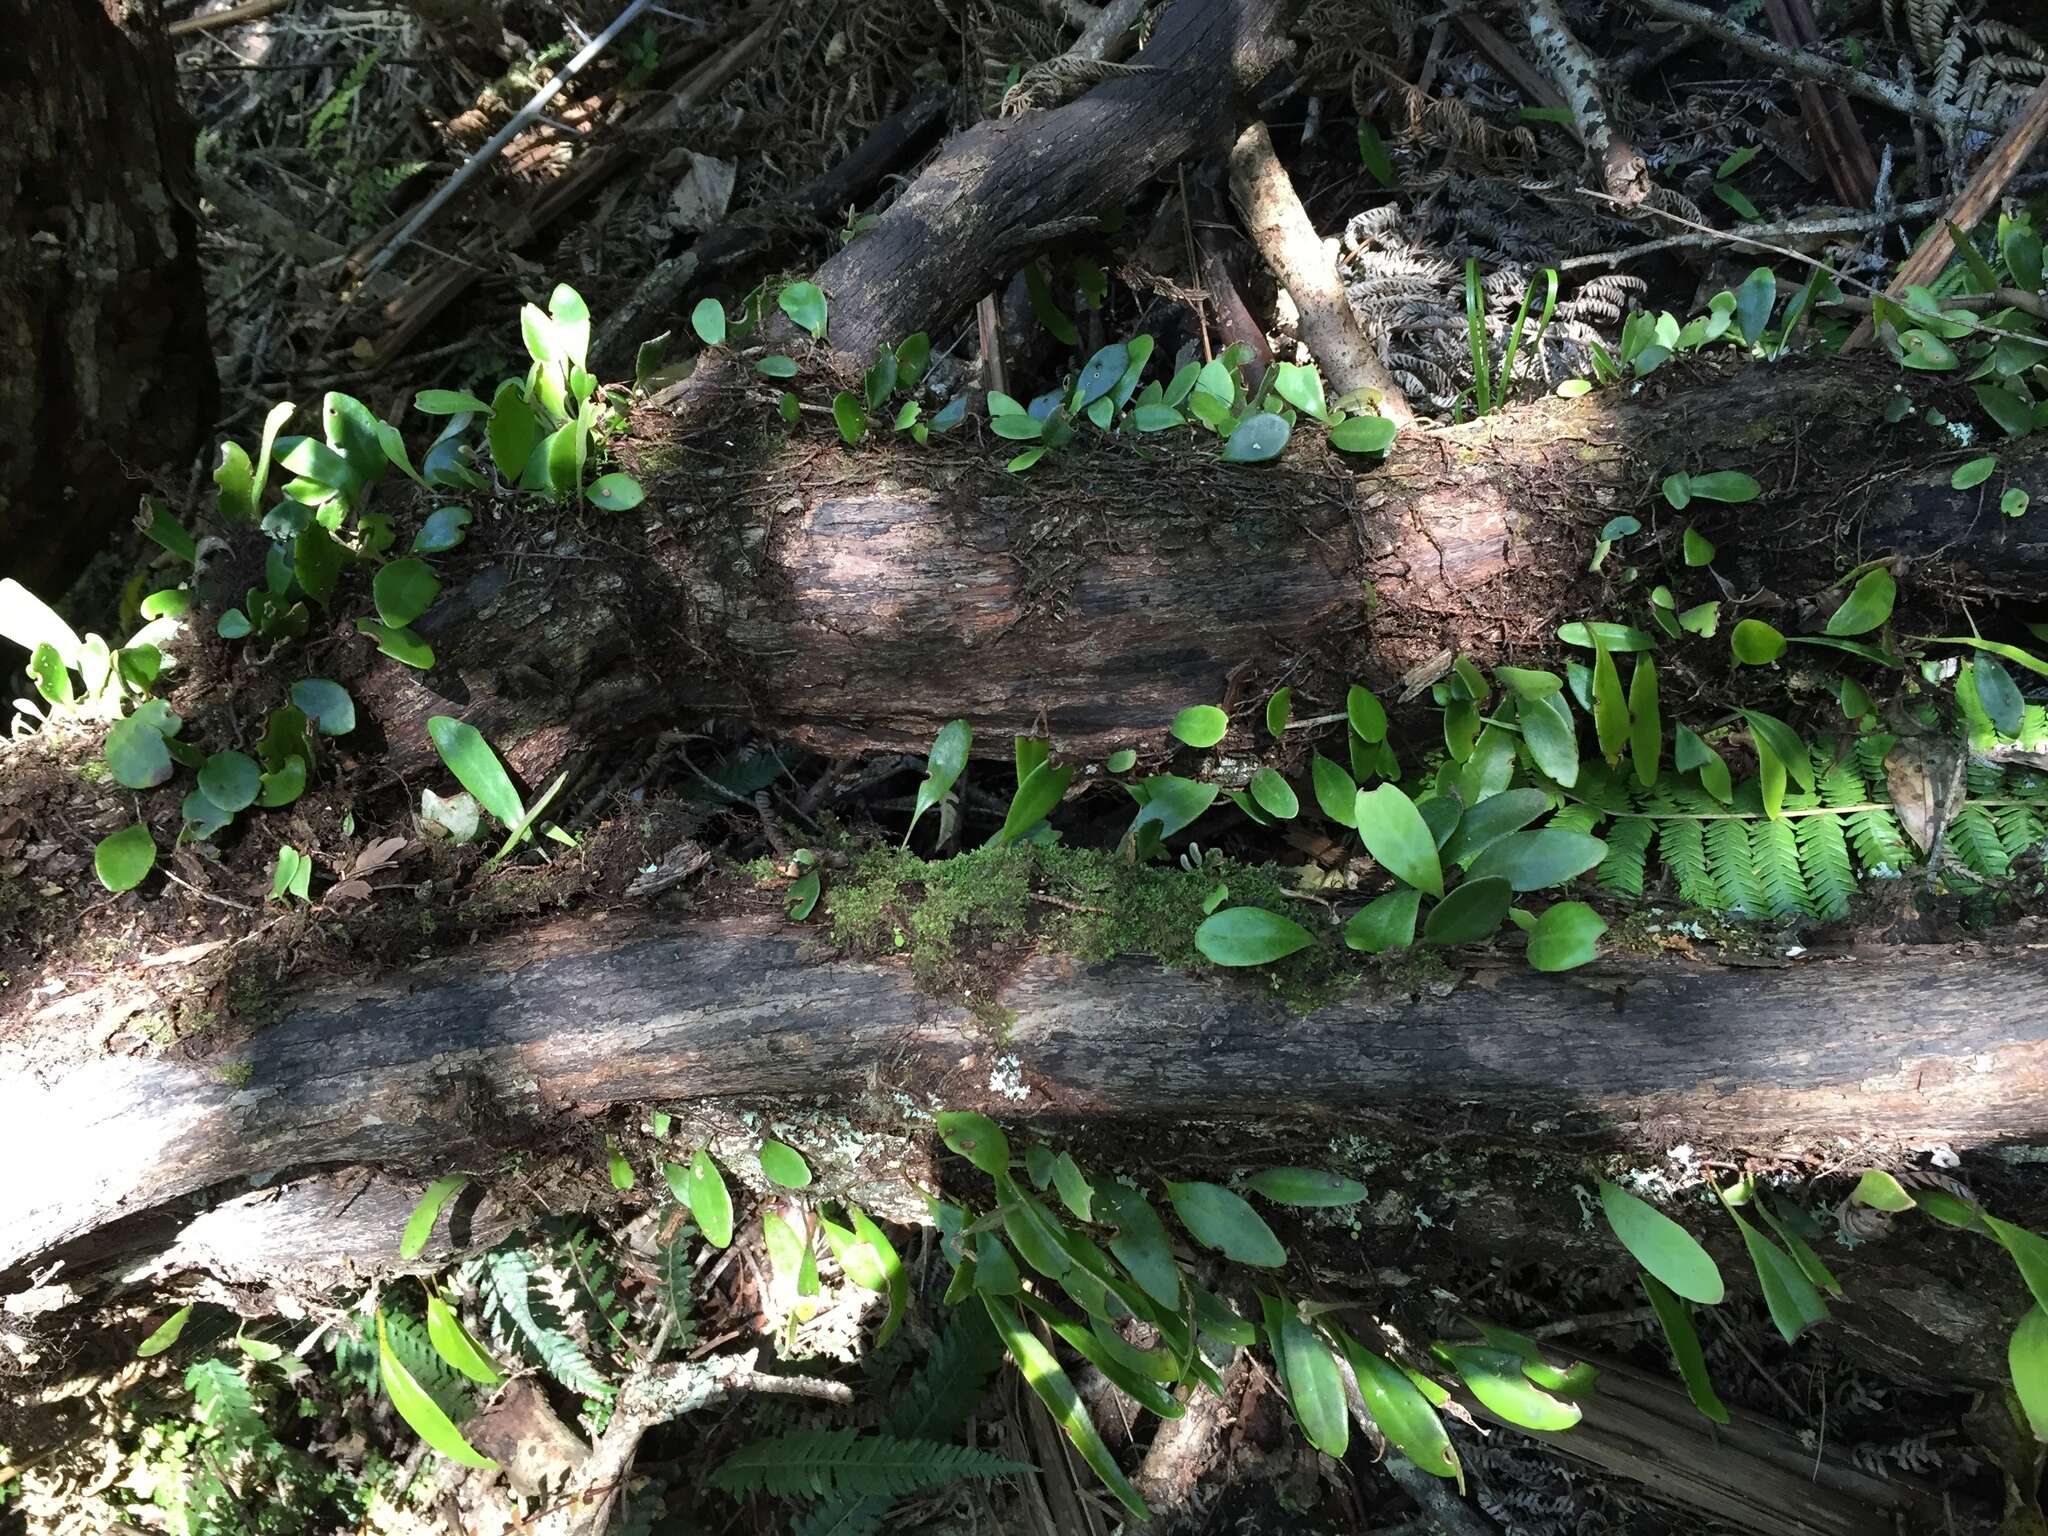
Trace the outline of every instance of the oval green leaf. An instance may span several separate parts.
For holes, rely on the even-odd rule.
[[[2009,1343],[2008,1362],[2015,1390],[2034,1437],[2048,1443],[2048,1311],[2037,1304],[2022,1318]]]
[[[1293,819],[1300,810],[1298,797],[1285,778],[1271,768],[1263,766],[1254,772],[1249,787],[1250,796],[1269,814],[1281,820]]]
[[[224,751],[210,755],[198,771],[198,789],[207,799],[224,811],[234,814],[254,803],[262,788],[262,771],[258,763],[241,752]]]
[[[1406,883],[1440,898],[1444,895],[1444,884],[1436,839],[1414,802],[1395,784],[1384,783],[1369,791],[1358,791],[1353,813],[1362,842],[1376,861]]]
[[[156,860],[157,849],[148,827],[140,822],[111,834],[97,843],[94,854],[95,874],[106,889],[117,894],[133,889],[148,875]]]
[[[502,1375],[441,1296],[430,1292],[428,1297],[426,1326],[429,1340],[436,1352],[452,1368],[469,1379],[483,1386],[496,1387],[502,1379]]]
[[[1388,721],[1384,707],[1372,692],[1361,685],[1353,684],[1347,692],[1346,711],[1351,730],[1363,741],[1369,744],[1381,742],[1387,735]]]
[[[1349,920],[1344,930],[1345,941],[1350,948],[1371,954],[1413,946],[1422,892],[1405,886],[1376,897]]]
[[[1333,447],[1349,453],[1383,453],[1390,447],[1397,433],[1397,424],[1392,420],[1377,416],[1354,416],[1341,421],[1328,434]]]
[[[1311,945],[1313,936],[1299,924],[1282,915],[1254,907],[1230,907],[1205,918],[1194,934],[1195,947],[1214,964],[1231,967],[1266,965]]]
[[[194,1304],[188,1303],[173,1313],[149,1335],[137,1349],[137,1358],[150,1358],[163,1352],[176,1343],[190,1319]]]
[[[1367,1198],[1367,1187],[1357,1181],[1326,1170],[1297,1167],[1277,1167],[1259,1171],[1244,1181],[1247,1188],[1267,1199],[1283,1205],[1307,1207],[1325,1207],[1355,1204]]]
[[[816,339],[822,339],[827,329],[827,302],[825,294],[815,283],[801,281],[785,286],[777,296],[777,307],[795,324]]]
[[[1368,1413],[1388,1441],[1424,1471],[1443,1479],[1459,1479],[1463,1473],[1456,1454],[1437,1412],[1404,1372],[1342,1333],[1340,1339]]]
[[[1233,430],[1224,447],[1223,457],[1228,461],[1246,463],[1264,462],[1274,459],[1282,452],[1290,438],[1292,429],[1284,417],[1267,411],[1249,415]]]
[[[373,599],[381,622],[395,628],[408,627],[431,605],[441,590],[441,582],[425,561],[413,556],[388,562],[380,568],[373,579]]]
[[[1225,1187],[1206,1182],[1168,1182],[1166,1188],[1178,1219],[1196,1240],[1236,1261],[1258,1267],[1277,1268],[1286,1263],[1286,1251],[1266,1223],[1243,1198]]]
[[[1784,635],[1770,624],[1754,619],[1744,619],[1737,623],[1731,634],[1731,648],[1736,661],[1746,665],[1765,665],[1776,661],[1784,654],[1787,644]]]
[[[1228,729],[1228,716],[1219,707],[1203,705],[1190,707],[1179,712],[1170,726],[1171,734],[1189,746],[1197,748],[1212,747],[1222,740]]]
[[[380,1373],[387,1395],[402,1419],[434,1450],[461,1464],[484,1470],[496,1469],[497,1463],[478,1452],[466,1441],[446,1414],[408,1373],[391,1348],[382,1308],[376,1313]]]
[[[627,511],[639,506],[645,499],[644,489],[632,475],[614,471],[601,477],[588,487],[585,494],[589,501],[601,509],[609,511]]]
[[[1853,636],[1866,633],[1879,627],[1891,617],[1896,599],[1896,581],[1889,569],[1879,567],[1864,574],[1826,623],[1825,632],[1831,636]]]
[[[1303,1434],[1312,1446],[1330,1456],[1342,1457],[1348,1448],[1349,1421],[1343,1380],[1332,1348],[1291,1309],[1283,1317],[1279,1339],[1272,1341],[1280,1358],[1287,1395]]]
[[[523,802],[494,750],[475,727],[449,716],[434,716],[428,720],[428,734],[441,759],[462,785],[488,812],[507,828],[519,825],[526,818]]]
[[[1607,922],[1591,907],[1576,901],[1555,902],[1539,916],[1528,937],[1527,955],[1532,968],[1544,972],[1558,972],[1578,967],[1598,957],[1598,939],[1607,929]]]
[[[1996,468],[1996,456],[1986,455],[1968,461],[1956,468],[1951,477],[1951,487],[1958,491],[1971,489],[1988,479]]]
[[[1008,1172],[1011,1153],[1004,1131],[986,1116],[972,1111],[941,1112],[936,1118],[936,1129],[948,1148],[991,1176]]]
[[[448,1175],[430,1183],[409,1216],[403,1230],[399,1247],[400,1258],[408,1261],[418,1258],[424,1250],[436,1221],[448,1203],[468,1182],[467,1175]]]
[[[1468,878],[1456,887],[1431,911],[1424,930],[1425,942],[1445,946],[1480,942],[1497,932],[1511,905],[1513,891],[1505,877]]]
[[[1582,1410],[1575,1404],[1542,1391],[1523,1374],[1521,1358],[1511,1351],[1476,1345],[1438,1345],[1437,1350],[1456,1371],[1479,1403],[1508,1423],[1533,1430],[1555,1432],[1571,1428],[1581,1420]]]
[[[704,1238],[722,1250],[730,1245],[733,1233],[733,1208],[730,1193],[720,1172],[706,1150],[700,1148],[693,1156],[687,1172],[687,1201]]]
[[[1696,1407],[1706,1418],[1724,1425],[1730,1423],[1728,1411],[1714,1390],[1704,1359],[1704,1355],[1684,1302],[1659,1280],[1645,1272],[1639,1278],[1665,1334],[1681,1376]]]
[[[1679,1296],[1704,1305],[1718,1304],[1725,1296],[1725,1284],[1711,1255],[1681,1226],[1633,1194],[1604,1179],[1598,1182],[1602,1208],[1611,1230],[1641,1266]]]
[[[1587,834],[1555,827],[1514,833],[1495,842],[1471,862],[1467,878],[1499,876],[1507,880],[1515,892],[1526,892],[1560,885],[1597,866],[1607,855],[1607,843]]]

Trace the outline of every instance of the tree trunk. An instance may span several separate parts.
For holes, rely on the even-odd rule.
[[[981,751],[1007,753],[1010,735],[1048,727],[1060,750],[1082,756],[1166,745],[1165,724],[1192,702],[1255,707],[1282,680],[1295,687],[1298,714],[1338,707],[1352,679],[1383,689],[1448,646],[1486,663],[1554,663],[1560,621],[1606,616],[1648,625],[1643,583],[1623,593],[1586,568],[1598,531],[1615,514],[1636,513],[1646,529],[1607,564],[1662,562],[1686,605],[1732,592],[1788,633],[1819,632],[1838,576],[1857,560],[1896,555],[1906,563],[1901,612],[1965,628],[1939,605],[1951,583],[1980,595],[2037,593],[2048,576],[2048,522],[2002,517],[1981,490],[1958,494],[1948,483],[1957,450],[1882,426],[1871,403],[1890,375],[1815,362],[1725,372],[1670,364],[1632,397],[1618,388],[1571,401],[1546,398],[1466,426],[1404,434],[1381,465],[1325,451],[1308,431],[1270,466],[1224,465],[1211,449],[1080,447],[1013,477],[995,443],[842,448],[765,426],[772,404],[739,402],[730,423],[664,442],[660,416],[641,417],[637,468],[649,486],[650,557],[593,542],[568,563],[475,553],[447,562],[459,579],[421,622],[442,663],[427,675],[386,664],[353,686],[386,731],[396,772],[430,760],[424,718],[453,710],[481,728],[531,779],[550,772],[567,749],[693,710],[740,714],[827,752],[922,751],[947,719],[970,719]],[[1758,502],[1665,508],[1656,487],[1676,469],[1743,468],[1764,484]],[[1686,522],[1719,544],[1713,575],[1684,568],[1677,547]],[[2026,440],[2004,466],[2016,484],[2041,478],[2048,450]]]
[[[1687,1139],[1749,1144],[1835,1135],[1921,1143],[2048,1138],[2048,974],[2025,946],[1933,946],[1812,953],[1772,969],[1616,957],[1561,978],[1536,974],[1516,957],[1474,960],[1450,995],[1365,994],[1293,1017],[1250,982],[1173,974],[1140,957],[1089,967],[1055,956],[1032,957],[968,1008],[919,993],[905,965],[815,960],[804,934],[774,919],[559,925],[398,975],[313,994],[243,1047],[205,1065],[112,1059],[0,1088],[0,1166],[38,1170],[0,1190],[0,1273],[109,1222],[230,1181],[335,1163],[476,1167],[497,1147],[550,1130],[568,1106],[733,1098],[755,1105],[782,1095],[853,1098],[880,1088],[967,1107],[1140,1124],[1199,1115],[1368,1113],[1417,1125],[1617,1127],[1659,1149]]]
[[[0,324],[0,539],[8,575],[53,598],[134,514],[146,478],[163,469],[183,473],[213,422],[216,388],[189,191],[192,131],[177,100],[171,62],[152,0],[124,8],[115,0],[0,0],[0,121]]]

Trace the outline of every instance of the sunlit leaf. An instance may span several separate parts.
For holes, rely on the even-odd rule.
[[[1611,1229],[1641,1266],[1682,1298],[1708,1305],[1720,1303],[1726,1288],[1714,1260],[1690,1233],[1652,1206],[1607,1180],[1600,1180],[1599,1189],[1603,1211]]]

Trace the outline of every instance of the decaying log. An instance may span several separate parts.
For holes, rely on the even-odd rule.
[[[571,1105],[908,1091],[956,1105],[1084,1119],[1171,1119],[1199,1114],[1370,1113],[1424,1123],[1511,1121],[1568,1120],[1654,1141],[1846,1137],[1975,1143],[2048,1137],[2048,967],[2027,947],[1932,946],[1807,955],[1774,970],[1616,957],[1561,978],[1535,974],[1516,957],[1474,960],[1450,996],[1361,996],[1294,1018],[1253,984],[1166,972],[1140,957],[1089,967],[1049,955],[1031,959],[968,1006],[921,995],[903,964],[815,960],[805,933],[772,919],[563,923],[380,980],[321,991],[225,1058],[207,1064],[111,1059],[0,1086],[0,1166],[37,1170],[0,1188],[0,1275],[117,1219],[244,1178],[348,1162],[430,1169],[487,1166],[497,1146],[547,1133]],[[1013,1058],[1025,1098],[1005,1098],[990,1082],[997,1058]]]
[[[1083,448],[1047,458],[1027,478],[1004,474],[1000,444],[877,445],[850,452],[815,435],[787,443],[766,402],[710,434],[664,443],[658,415],[640,418],[647,556],[598,541],[570,562],[490,554],[480,540],[443,563],[452,585],[420,623],[442,662],[426,675],[388,664],[348,683],[384,733],[396,772],[431,763],[426,716],[462,713],[541,783],[568,749],[697,709],[745,716],[830,752],[922,751],[947,719],[969,718],[982,751],[1000,752],[1043,719],[1061,750],[1083,755],[1165,744],[1164,723],[1195,701],[1257,703],[1273,683],[1290,682],[1302,707],[1359,679],[1381,688],[1449,646],[1490,663],[1555,664],[1559,621],[1643,614],[1585,567],[1600,526],[1627,511],[1668,551],[1681,525],[1656,490],[1671,470],[1746,469],[1765,489],[1750,505],[1693,504],[1683,516],[1720,546],[1713,572],[1787,634],[1820,630],[1829,585],[1858,560],[1899,555],[1906,603],[1952,582],[1986,595],[2039,593],[2048,574],[2048,522],[1998,514],[1996,481],[1964,495],[1948,479],[1969,451],[1876,420],[1898,374],[1889,362],[1857,370],[1805,362],[1728,374],[1670,364],[1639,390],[1539,400],[1461,427],[1404,434],[1381,465],[1322,451],[1310,431],[1270,466],[1227,466],[1213,452]],[[2048,484],[2048,450],[2027,439],[2007,449],[2001,471],[2023,486]],[[1727,595],[1703,572],[1687,601]]]

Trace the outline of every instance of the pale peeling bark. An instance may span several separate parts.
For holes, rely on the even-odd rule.
[[[1563,92],[1590,160],[1599,169],[1606,192],[1626,207],[1641,204],[1651,189],[1647,165],[1630,144],[1614,133],[1598,89],[1596,62],[1569,28],[1558,0],[1522,0],[1522,13],[1534,48],[1549,74]]]

